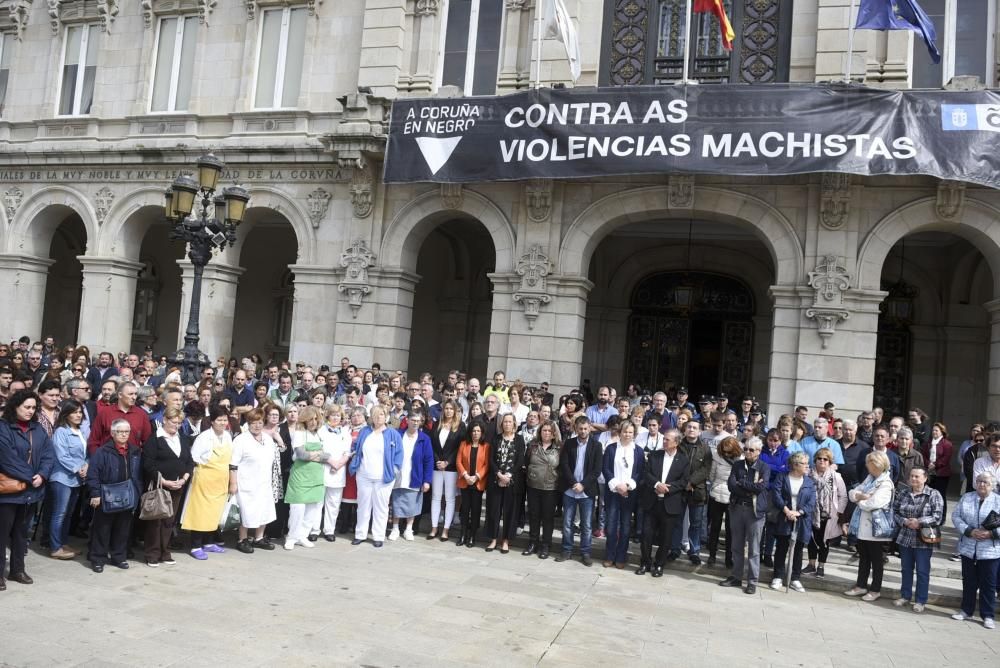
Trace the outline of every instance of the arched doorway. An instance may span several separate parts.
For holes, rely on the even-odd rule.
[[[142,238],[138,259],[142,264],[136,284],[136,295],[132,328],[132,350],[141,351],[149,344],[156,354],[168,354],[180,347],[177,338],[181,313],[182,273],[177,261],[185,257],[185,244],[169,239],[170,226],[164,222],[158,222],[156,213],[146,213],[152,220]]]
[[[489,231],[478,221],[463,218],[446,221],[434,228],[421,243],[415,270],[421,278],[414,295],[409,367],[411,377],[428,370],[437,378],[456,368],[479,377],[487,372],[492,306],[492,287],[488,275],[496,269],[496,251]]]
[[[626,379],[647,388],[693,387],[706,392],[723,391],[733,398],[750,392],[755,304],[753,294],[746,284],[734,277],[704,272],[667,271],[650,275],[637,285],[631,297],[626,358]]]
[[[48,257],[53,260],[46,283],[42,324],[42,336],[52,336],[59,345],[76,342],[79,330],[83,282],[83,266],[78,258],[86,253],[87,235],[85,226],[79,215],[66,207],[60,207],[63,211],[63,219],[55,226]]]
[[[294,285],[289,266],[295,263],[298,253],[298,243],[295,231],[286,217],[270,208],[257,207],[248,210],[245,223],[239,234],[245,237],[239,248],[239,265],[245,270],[238,283],[233,322],[231,355],[242,358],[256,352],[264,359],[288,359]],[[308,360],[319,364],[321,360]]]

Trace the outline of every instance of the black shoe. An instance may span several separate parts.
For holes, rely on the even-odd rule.
[[[99,574],[104,572],[104,565],[100,564],[94,564],[92,567],[92,571]]]
[[[730,576],[719,582],[719,586],[726,587],[738,587],[742,585],[741,581],[731,576]]]
[[[252,543],[249,539],[245,539],[237,542],[237,550],[245,554],[251,554],[255,551]]]
[[[127,561],[123,561],[121,562],[113,563],[114,566],[122,570],[126,570],[130,567],[128,562]]]
[[[465,533],[461,534],[457,541],[456,545],[458,546],[462,546],[466,543],[466,538]]]
[[[815,575],[817,571],[816,566],[808,565],[801,569],[801,575]]]
[[[585,566],[587,567],[591,567],[593,563],[592,559],[591,559],[590,555],[583,555],[581,559],[581,563]]]
[[[319,535],[315,533],[310,533],[307,538],[311,542],[317,542],[319,537]]]
[[[323,534],[323,538],[328,542],[335,542],[337,537],[333,534]]]
[[[708,557],[707,562],[706,562],[708,566],[715,566],[717,561],[716,557],[715,556],[712,556]]]
[[[429,534],[425,536],[426,541],[427,540],[432,540],[439,537],[436,534],[434,535]]]
[[[251,543],[254,548],[270,551],[275,549],[275,545],[266,537],[259,540],[255,540]]]
[[[652,573],[652,577],[658,578],[663,576],[663,567],[658,565],[654,565]]]
[[[381,548],[383,545],[383,541],[373,541],[373,546],[376,548]]]
[[[12,581],[20,583],[20,584],[29,585],[33,584],[33,579],[29,576],[23,571],[15,574],[11,573],[8,578],[8,579]]]
[[[689,559],[690,563],[696,566],[698,566],[702,564],[702,562],[700,558],[697,554],[692,554],[694,555],[689,555]]]
[[[756,592],[756,586],[754,583],[750,583],[744,588],[744,593],[748,595],[754,595]]]
[[[5,579],[1,576],[0,577],[0,591],[5,591],[7,587],[6,588],[6,583]]]
[[[496,548],[495,544],[493,547],[489,547],[489,546],[485,548],[485,552],[493,552]]]
[[[554,562],[560,563],[571,559],[571,553],[563,551],[559,555],[555,557]]]
[[[818,566],[815,573],[815,577],[820,578],[825,578],[824,566],[820,565],[821,566]]]
[[[365,541],[363,539],[359,539],[355,538],[356,539],[352,539],[351,544],[352,546],[356,546],[361,544]]]
[[[540,551],[538,555],[539,560],[540,559],[547,559],[549,556],[549,551],[550,551],[548,546],[543,546]]]
[[[673,561],[679,558],[681,552],[672,550],[668,552],[666,557],[666,561]]]
[[[771,556],[764,556],[760,558],[760,563],[766,567],[773,568],[774,564]]]
[[[648,571],[649,569],[646,564],[641,564],[634,572],[635,574],[640,576],[645,575]]]
[[[522,556],[528,556],[536,553],[537,549],[534,543],[529,542],[525,550],[522,552]]]

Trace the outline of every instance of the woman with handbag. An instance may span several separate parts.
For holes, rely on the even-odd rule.
[[[193,473],[194,463],[191,455],[192,439],[181,431],[184,415],[179,409],[171,407],[165,410],[162,423],[156,434],[144,445],[142,455],[143,469],[147,486],[157,485],[169,494],[170,502],[169,515],[160,519],[146,520],[144,546],[146,565],[155,568],[160,564],[172,565],[176,563],[171,554],[169,545],[180,510],[183,491]]]
[[[872,602],[879,599],[883,575],[883,545],[892,540],[895,530],[895,523],[892,513],[892,507],[894,486],[892,481],[888,456],[883,451],[873,451],[867,455],[865,462],[869,474],[859,486],[849,491],[848,499],[856,504],[849,526],[849,534],[857,537],[859,559],[856,586],[845,592],[848,597],[861,596],[863,601]],[[871,575],[871,585],[867,583]]]
[[[998,563],[1000,565],[1000,496],[994,491],[997,481],[991,472],[980,472],[974,479],[975,490],[962,496],[952,514],[952,523],[961,535],[958,548],[961,555],[963,588],[961,609],[951,617],[959,621],[971,619],[975,610],[978,592],[979,611],[985,628],[994,630]]]
[[[229,467],[232,455],[232,440],[228,430],[230,425],[228,408],[213,403],[209,416],[209,428],[201,432],[192,444],[191,457],[195,464],[195,471],[181,517],[181,528],[190,532],[191,540],[190,554],[197,560],[207,560],[207,553],[224,553],[225,549],[216,543],[214,536],[219,526],[219,520],[228,498],[229,478]]]
[[[44,497],[45,487],[54,465],[54,456],[50,441],[41,425],[34,419],[39,400],[31,390],[16,391],[7,399],[0,422],[0,591],[7,589],[3,575],[6,558],[6,549],[10,549],[10,580],[24,584],[32,584],[33,580],[25,572],[25,555],[27,551],[28,523],[31,508]]]
[[[932,550],[933,546],[941,541],[939,528],[944,516],[944,501],[939,491],[928,485],[927,470],[914,466],[909,475],[909,487],[899,492],[893,505],[894,518],[899,530],[896,542],[901,557],[901,582],[900,597],[893,602],[897,608],[912,603],[914,613],[922,613],[927,603]],[[916,598],[911,602],[914,567],[917,573]]]
[[[141,451],[129,442],[131,427],[128,421],[118,418],[110,424],[111,439],[98,448],[90,457],[88,468],[87,483],[90,499],[90,506],[94,508],[89,549],[89,558],[94,573],[102,573],[106,564],[110,563],[120,569],[128,569],[127,551],[134,510],[137,506],[142,482]]]

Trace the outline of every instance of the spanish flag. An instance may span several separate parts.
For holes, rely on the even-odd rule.
[[[723,45],[726,50],[732,50],[732,43],[735,37],[734,31],[727,16],[722,0],[694,0],[693,5],[693,13],[710,13],[716,16],[720,25],[720,31]]]

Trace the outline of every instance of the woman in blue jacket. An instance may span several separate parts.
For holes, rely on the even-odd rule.
[[[91,506],[94,510],[89,549],[89,557],[94,573],[102,573],[107,562],[121,569],[128,569],[127,551],[134,510],[139,501],[142,484],[142,470],[141,451],[129,442],[132,427],[125,419],[115,419],[110,426],[111,439],[99,447],[90,457],[87,476],[87,485]],[[102,486],[130,481],[132,488],[132,504],[122,508],[108,508],[102,493]]]
[[[407,415],[407,428],[401,437],[402,463],[400,474],[396,479],[391,495],[391,503],[393,511],[392,529],[388,537],[389,540],[396,540],[400,537],[399,522],[403,520],[403,538],[410,541],[414,540],[413,519],[420,516],[423,505],[423,494],[430,490],[434,469],[434,457],[430,437],[420,427],[424,422],[424,416],[420,411],[411,409]]]
[[[0,420],[0,472],[21,489],[0,495],[0,591],[7,589],[3,576],[6,559],[6,550],[10,548],[10,580],[24,584],[32,584],[33,580],[26,574],[24,559],[27,548],[28,523],[31,509],[44,497],[45,483],[49,478],[55,462],[50,440],[44,429],[35,419],[38,397],[31,390],[20,390],[9,397]]]
[[[386,424],[386,412],[380,405],[371,409],[371,426],[364,427],[358,435],[354,454],[349,465],[349,472],[357,478],[357,520],[352,545],[359,545],[366,539],[370,522],[373,538],[373,545],[378,548],[382,547],[388,520],[388,509],[393,483],[401,471],[403,460],[403,451],[400,433]]]
[[[47,488],[47,509],[51,557],[62,560],[73,559],[80,552],[65,547],[69,525],[67,516],[76,505],[81,485],[85,482],[87,471],[87,449],[81,426],[84,416],[84,407],[79,401],[68,400],[63,405],[58,416],[52,441],[55,463]]]
[[[808,457],[804,452],[794,452],[787,458],[788,473],[782,475],[772,491],[772,504],[781,511],[775,525],[776,547],[771,588],[779,589],[786,574],[786,560],[793,530],[795,531],[795,542],[792,555],[792,567],[790,588],[802,594],[805,590],[800,580],[802,568],[802,548],[810,542],[812,535],[813,517],[816,507],[816,490],[812,479],[807,475]]]

